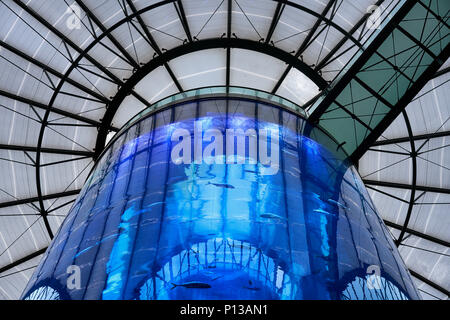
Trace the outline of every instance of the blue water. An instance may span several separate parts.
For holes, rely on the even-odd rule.
[[[340,159],[335,153],[302,133],[302,120],[291,114],[277,110],[280,115],[278,123],[255,119],[250,115],[237,112],[232,114],[210,113],[202,117],[186,117],[170,124],[157,123],[170,118],[170,112],[147,118],[111,147],[87,182],[47,255],[26,290],[31,291],[45,283],[64,291],[66,265],[76,264],[82,267],[82,288],[68,292],[66,296],[75,299],[333,299],[360,298],[414,298],[416,293],[408,274],[355,169]],[[202,130],[215,129],[225,135],[226,129],[274,130],[279,136],[267,138],[267,154],[274,156],[278,150],[276,171],[267,171],[269,165],[250,157],[250,142],[246,139],[244,163],[224,163],[227,159],[223,154],[213,154],[209,162],[175,164],[170,154],[176,143],[170,137],[176,129],[187,129],[192,135],[191,159],[195,158],[194,121],[201,121]],[[381,266],[384,289],[366,292],[366,268],[371,265]],[[203,151],[211,141],[204,141],[202,147]],[[229,142],[224,139],[223,151]]]

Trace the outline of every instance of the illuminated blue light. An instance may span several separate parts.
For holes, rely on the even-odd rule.
[[[418,297],[409,275],[355,170],[332,151],[322,145],[332,145],[332,141],[317,142],[304,134],[304,120],[294,115],[263,103],[247,102],[245,109],[238,109],[242,102],[228,101],[230,112],[218,111],[215,101],[208,100],[193,104],[182,105],[148,117],[130,128],[109,147],[83,189],[44,259],[33,276],[24,294],[25,298],[46,297],[47,283],[55,284],[51,296],[66,297],[73,299],[328,299],[371,298],[405,299]],[[226,137],[226,130],[255,130],[257,144],[253,145],[249,136],[229,154],[225,151],[230,142]],[[366,289],[367,268],[372,265],[380,266],[384,294]],[[184,155],[173,158],[173,150],[181,140],[170,138],[180,129],[187,130],[185,136],[191,147],[187,149],[189,161],[179,161]],[[70,290],[65,287],[68,265],[78,265],[81,269],[81,288]],[[221,134],[223,149],[205,157],[205,151],[212,141],[204,139],[205,133],[213,129]],[[261,148],[265,148],[271,163],[262,163]],[[261,136],[261,130],[276,132],[277,136]],[[251,153],[252,146],[259,152]],[[195,159],[196,151],[202,156]],[[244,152],[239,155],[239,146]]]

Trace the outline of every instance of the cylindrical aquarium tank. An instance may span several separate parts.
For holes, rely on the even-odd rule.
[[[320,129],[309,124],[305,116],[275,101],[242,95],[219,95],[187,98],[147,110],[135,118],[113,138],[99,160],[23,294],[23,299],[286,299],[419,299],[410,276],[387,230],[379,216],[355,168],[345,160],[346,156],[333,139]]]

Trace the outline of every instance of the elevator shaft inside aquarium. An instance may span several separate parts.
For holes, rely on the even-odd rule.
[[[333,139],[298,115],[266,102],[227,98],[209,98],[185,102],[146,115],[118,134],[105,150],[24,292],[24,299],[301,299],[418,299],[417,292],[406,269],[355,168],[345,160],[346,156]]]

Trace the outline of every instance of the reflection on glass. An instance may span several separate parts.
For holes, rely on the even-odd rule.
[[[57,290],[54,289],[48,286],[44,286],[36,289],[28,295],[25,299],[26,300],[61,300],[61,298]]]
[[[367,275],[364,277],[355,277],[354,281],[349,283],[346,288],[342,293],[341,300],[408,300],[408,297],[396,286],[391,282],[383,277],[379,277],[375,279],[371,279],[371,276]]]
[[[68,277],[66,270],[70,264],[81,268],[81,289],[63,289],[70,299],[372,299],[378,298],[393,299],[418,298],[410,277],[370,199],[355,169],[346,162],[334,142],[319,130],[308,125],[306,121],[291,113],[263,103],[246,100],[209,99],[184,104],[149,116],[131,127],[112,144],[96,166],[25,292],[24,297],[50,278],[64,287]],[[365,286],[366,269],[376,265],[391,293],[381,295]]]
[[[190,249],[185,250],[174,256],[141,286],[139,298],[143,300],[164,299],[226,299],[230,296],[227,290],[233,290],[233,294],[243,299],[291,299],[293,292],[289,275],[284,272],[282,267],[270,257],[265,255],[262,250],[245,242],[219,238],[212,238],[207,241],[193,245]]]

